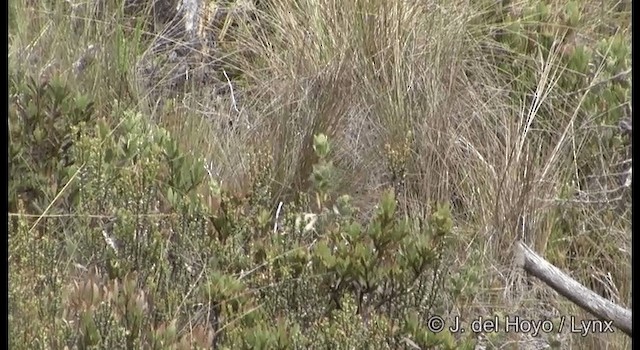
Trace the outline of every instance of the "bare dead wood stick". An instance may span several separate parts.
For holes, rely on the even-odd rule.
[[[611,321],[613,326],[621,330],[631,337],[632,331],[632,312],[610,301],[605,299],[579,283],[545,260],[528,247],[522,242],[518,242],[517,247],[519,255],[519,262],[526,272],[536,277],[552,288],[557,292],[588,312],[603,320]]]

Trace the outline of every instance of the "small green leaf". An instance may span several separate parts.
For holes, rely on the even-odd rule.
[[[314,150],[319,158],[325,158],[328,156],[330,149],[330,145],[328,139],[328,137],[324,134],[317,134],[319,135],[314,135],[314,142],[313,146]]]
[[[314,251],[315,255],[319,258],[320,262],[327,268],[331,268],[334,266],[336,261],[329,248],[325,241],[321,241],[316,244]]]
[[[171,187],[170,186],[167,190],[167,199],[170,204],[175,207],[177,204],[176,197],[175,193]]]
[[[177,182],[178,189],[182,192],[187,192],[190,188],[192,184],[191,183],[191,174],[190,169],[191,171],[189,164],[183,161],[180,161],[181,165],[179,169],[178,181]]]
[[[581,17],[581,13],[580,8],[577,2],[575,1],[571,1],[566,4],[565,13],[566,18],[567,22],[566,24],[570,27],[574,27],[578,25],[580,21]]]
[[[393,190],[388,190],[383,193],[380,204],[380,214],[383,218],[387,218],[389,219],[394,217],[396,210],[397,202],[396,204],[395,194]]]

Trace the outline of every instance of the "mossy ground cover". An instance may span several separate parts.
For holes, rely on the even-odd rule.
[[[188,18],[173,2],[65,2],[17,0],[9,4],[10,181],[9,282],[9,347],[19,349],[194,349],[472,349],[476,347],[526,349],[627,348],[631,340],[622,334],[514,333],[432,332],[438,317],[468,325],[480,317],[550,320],[557,328],[563,317],[592,318],[514,266],[510,248],[520,239],[571,276],[618,304],[630,306],[631,139],[621,126],[631,125],[630,1],[314,1],[308,0],[202,1],[191,27],[184,29]]]

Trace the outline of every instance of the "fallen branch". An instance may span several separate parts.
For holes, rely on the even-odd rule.
[[[621,330],[631,337],[632,331],[632,312],[610,301],[605,299],[579,283],[545,260],[528,247],[523,242],[518,242],[517,247],[519,255],[519,263],[524,269],[528,273],[538,278],[557,292],[567,298],[580,307],[602,320],[610,321],[613,326]]]

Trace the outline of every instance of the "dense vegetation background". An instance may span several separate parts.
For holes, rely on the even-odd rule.
[[[630,0],[417,1],[360,0],[162,1],[48,1],[14,0],[9,3],[10,174],[9,295],[10,349],[193,349],[457,349],[490,348],[625,349],[631,341],[621,333],[601,334],[540,333],[490,332],[482,334],[431,331],[437,315],[450,323],[457,318],[465,325],[478,318],[514,316],[535,320],[549,319],[557,330],[564,317],[593,318],[515,267],[510,249],[518,239],[584,284],[620,305],[631,306],[631,137],[631,43]]]

